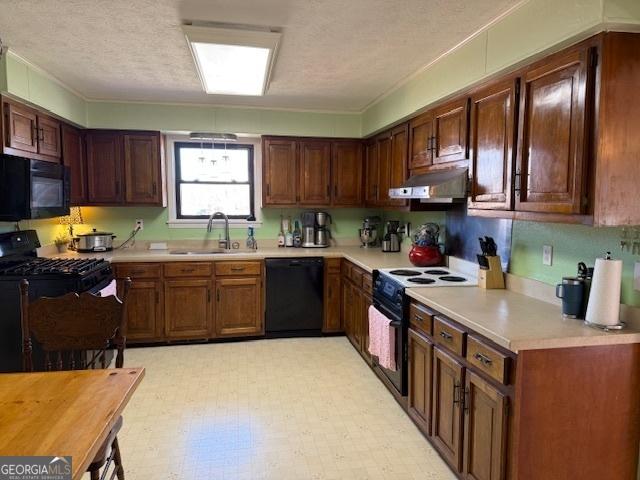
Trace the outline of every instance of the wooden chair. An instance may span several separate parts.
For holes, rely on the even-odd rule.
[[[21,314],[23,338],[23,366],[25,372],[40,371],[107,368],[106,353],[111,347],[117,350],[115,364],[116,368],[123,368],[126,340],[126,302],[132,280],[126,279],[121,301],[116,296],[100,297],[87,293],[78,294],[71,293],[55,298],[41,298],[33,302],[29,302],[29,282],[23,279],[20,286],[21,294]],[[117,475],[118,480],[124,480],[124,472],[117,438],[117,434],[123,424],[120,416],[88,469],[92,480],[105,479],[112,461],[115,467],[109,479]],[[43,353],[42,365],[38,369],[34,364],[32,337],[37,342]],[[102,477],[99,470],[104,467]]]

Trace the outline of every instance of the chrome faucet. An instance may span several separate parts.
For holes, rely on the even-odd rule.
[[[214,212],[209,218],[207,229],[207,232],[211,232],[213,228],[213,220],[220,218],[224,219],[225,223],[225,240],[219,240],[219,247],[226,249],[230,249],[231,245],[229,229],[229,220],[227,215],[222,212]]]

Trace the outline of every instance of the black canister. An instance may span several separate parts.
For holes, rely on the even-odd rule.
[[[563,277],[562,283],[556,285],[556,296],[562,299],[562,317],[579,319],[584,318],[585,279],[577,277]]]

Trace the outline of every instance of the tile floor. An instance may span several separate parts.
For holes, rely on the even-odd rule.
[[[128,480],[253,479],[301,480],[306,479],[455,479],[453,475],[388,392],[344,337],[266,340],[229,343],[130,349],[125,352],[125,366],[145,366],[147,375],[125,411],[123,429],[119,437]]]

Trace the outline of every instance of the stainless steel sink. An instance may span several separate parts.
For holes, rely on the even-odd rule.
[[[230,253],[230,250],[220,249],[194,249],[192,250],[171,250],[168,252],[172,255],[208,255],[219,254]]]

